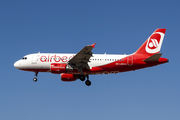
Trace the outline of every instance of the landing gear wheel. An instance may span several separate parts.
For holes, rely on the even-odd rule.
[[[37,82],[37,79],[38,71],[35,71],[35,77],[33,79],[34,82]]]
[[[37,82],[37,78],[36,77],[32,79],[34,80],[32,81]]]
[[[88,87],[89,86],[91,85],[91,81],[87,80],[86,79],[85,83]]]
[[[80,75],[79,78],[82,82],[83,81],[85,80],[85,76],[84,75]]]

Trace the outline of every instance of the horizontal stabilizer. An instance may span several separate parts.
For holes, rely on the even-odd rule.
[[[155,54],[144,60],[144,62],[149,62],[158,61],[162,54],[163,53],[159,53]]]

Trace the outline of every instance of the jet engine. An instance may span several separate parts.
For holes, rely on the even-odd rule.
[[[57,74],[66,73],[68,71],[72,71],[73,69],[70,65],[66,64],[56,63],[52,63],[50,69],[51,67],[51,73]]]
[[[73,74],[67,74],[63,73],[62,75],[61,73],[61,80],[67,82],[75,81],[76,80],[76,76]]]

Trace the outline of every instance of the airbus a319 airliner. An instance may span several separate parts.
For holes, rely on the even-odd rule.
[[[26,55],[21,59],[15,62],[14,65],[15,68],[26,71],[30,71],[35,72],[35,78],[33,78],[34,82],[38,81],[37,80],[37,76],[39,72],[48,72],[56,74],[61,74],[61,80],[66,82],[75,81],[79,79],[86,82],[84,83],[88,86],[92,85],[89,79],[89,75],[104,74],[117,73],[129,71],[133,71],[135,70],[154,66],[168,62],[168,59],[164,58],[161,57],[162,53],[159,53],[161,48],[166,29],[158,29],[153,32],[153,33],[143,44],[137,51],[133,53],[128,55],[108,54],[94,54],[92,53],[92,49],[94,48],[96,43],[86,46],[80,51],[76,54],[71,54],[49,53],[38,53]]]

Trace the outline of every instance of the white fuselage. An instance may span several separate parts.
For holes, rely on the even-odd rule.
[[[76,54],[69,54],[49,53],[38,53],[34,54],[30,54],[25,56],[21,59],[14,63],[14,65],[17,69],[19,67],[21,69],[45,69],[50,70],[50,67],[51,63],[68,63],[68,61]],[[91,57],[88,63],[88,64],[90,68],[105,65],[111,63],[118,60],[123,60],[124,56],[125,57],[129,55],[124,55],[106,54],[93,54],[93,57]],[[47,72],[49,72],[48,70]]]

